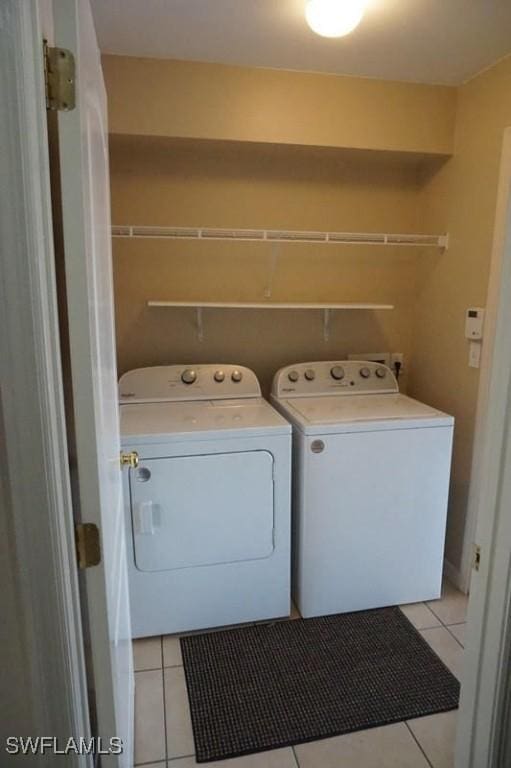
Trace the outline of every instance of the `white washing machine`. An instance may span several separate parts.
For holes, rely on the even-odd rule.
[[[293,425],[294,490],[293,495],[293,592],[299,611],[306,617],[367,609],[434,599],[440,597],[454,419],[449,416],[399,393],[397,381],[389,368],[371,362],[335,361],[293,365],[277,371],[273,384],[272,402]]]
[[[190,368],[174,365],[133,370],[123,375],[119,383],[122,450],[138,452],[139,462],[125,477],[125,516],[129,546],[129,582],[133,635],[137,637],[181,632],[290,615],[290,490],[291,426],[262,397],[256,374],[246,368],[227,365],[200,365]]]

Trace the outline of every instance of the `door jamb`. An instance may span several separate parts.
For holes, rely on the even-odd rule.
[[[511,128],[506,128],[504,138],[489,296],[489,343],[485,353],[486,368],[479,403],[484,410],[479,416],[479,442],[476,460],[477,470],[472,527],[482,551],[480,569],[472,572],[464,671],[457,742],[456,768],[476,768],[481,765],[497,766],[498,750],[505,742],[506,730],[502,717],[509,686],[508,671],[503,665],[511,640],[510,608],[511,604],[511,523],[508,512],[511,501],[511,480],[509,458],[511,447],[511,350],[508,339],[511,316]]]
[[[488,418],[490,377],[494,351],[498,309],[507,225],[508,200],[511,194],[511,127],[504,129],[496,209],[494,233],[487,298],[487,307],[485,319],[485,340],[482,346],[482,355],[476,411],[476,421],[470,485],[459,582],[457,586],[466,594],[469,590],[472,571],[473,548],[476,533],[478,508],[480,503],[481,481],[484,448],[483,447]]]
[[[3,130],[4,145],[11,172],[6,197],[13,201],[2,220],[1,237],[3,257],[0,263],[2,381],[0,408],[5,431],[5,499],[16,591],[13,599],[24,630],[24,650],[33,733],[25,735],[51,735],[59,738],[59,748],[70,738],[90,738],[90,729],[66,436],[60,350],[53,241],[40,8],[37,0],[21,3],[16,0],[7,0],[9,24],[14,30],[12,41],[15,74],[4,81],[6,111],[12,115]],[[69,754],[67,764],[81,768],[92,766],[92,756]],[[41,764],[46,764],[47,757],[40,755]]]

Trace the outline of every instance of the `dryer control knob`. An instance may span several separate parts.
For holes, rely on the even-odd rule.
[[[192,384],[196,381],[197,377],[197,374],[195,370],[191,369],[186,369],[182,374],[181,379],[183,383],[188,384]]]
[[[367,367],[362,367],[359,372],[361,377],[365,379],[367,379],[370,377],[371,373],[370,369]]]
[[[232,381],[238,383],[242,381],[243,376],[242,372],[237,369],[235,369],[232,373],[231,377]]]
[[[297,382],[299,378],[299,373],[295,370],[293,370],[288,373],[288,379],[292,382]]]
[[[345,374],[344,370],[342,366],[333,366],[330,372],[332,377],[336,380],[341,380],[344,378]]]
[[[304,373],[305,379],[308,381],[313,381],[315,378],[316,374],[314,370],[315,369],[307,369]]]
[[[214,380],[219,383],[223,382],[225,379],[225,375],[224,371],[220,370],[219,370],[215,372],[214,376]]]
[[[385,378],[387,374],[387,373],[386,369],[382,367],[378,367],[375,372],[377,377],[381,379]]]

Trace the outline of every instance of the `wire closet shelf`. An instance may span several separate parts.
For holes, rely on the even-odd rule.
[[[380,245],[434,247],[444,250],[448,249],[448,235],[368,233],[342,232],[301,231],[287,230],[208,228],[116,225],[112,229],[112,236],[116,238],[157,238],[179,240],[193,240],[212,241],[216,240],[246,242],[268,242],[325,244]]]
[[[448,249],[449,235],[335,232],[306,231],[263,229],[234,229],[224,228],[143,226],[133,225],[114,225],[111,229],[113,238],[126,238],[215,241],[249,242],[290,243],[408,246],[436,248],[444,251]],[[166,300],[149,299],[146,303],[149,308],[191,308],[196,310],[196,325],[198,341],[204,341],[203,309],[262,309],[321,310],[323,314],[323,335],[325,343],[329,340],[332,314],[334,310],[364,310],[377,311],[394,309],[394,305],[386,304],[351,302],[328,302],[324,303],[304,302],[247,301],[229,302]],[[265,293],[266,299],[271,297],[271,289]]]

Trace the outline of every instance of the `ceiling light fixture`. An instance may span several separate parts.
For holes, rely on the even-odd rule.
[[[341,37],[348,34],[356,28],[362,19],[366,6],[367,0],[307,0],[305,11],[305,15],[307,22],[313,31],[324,37]]]

